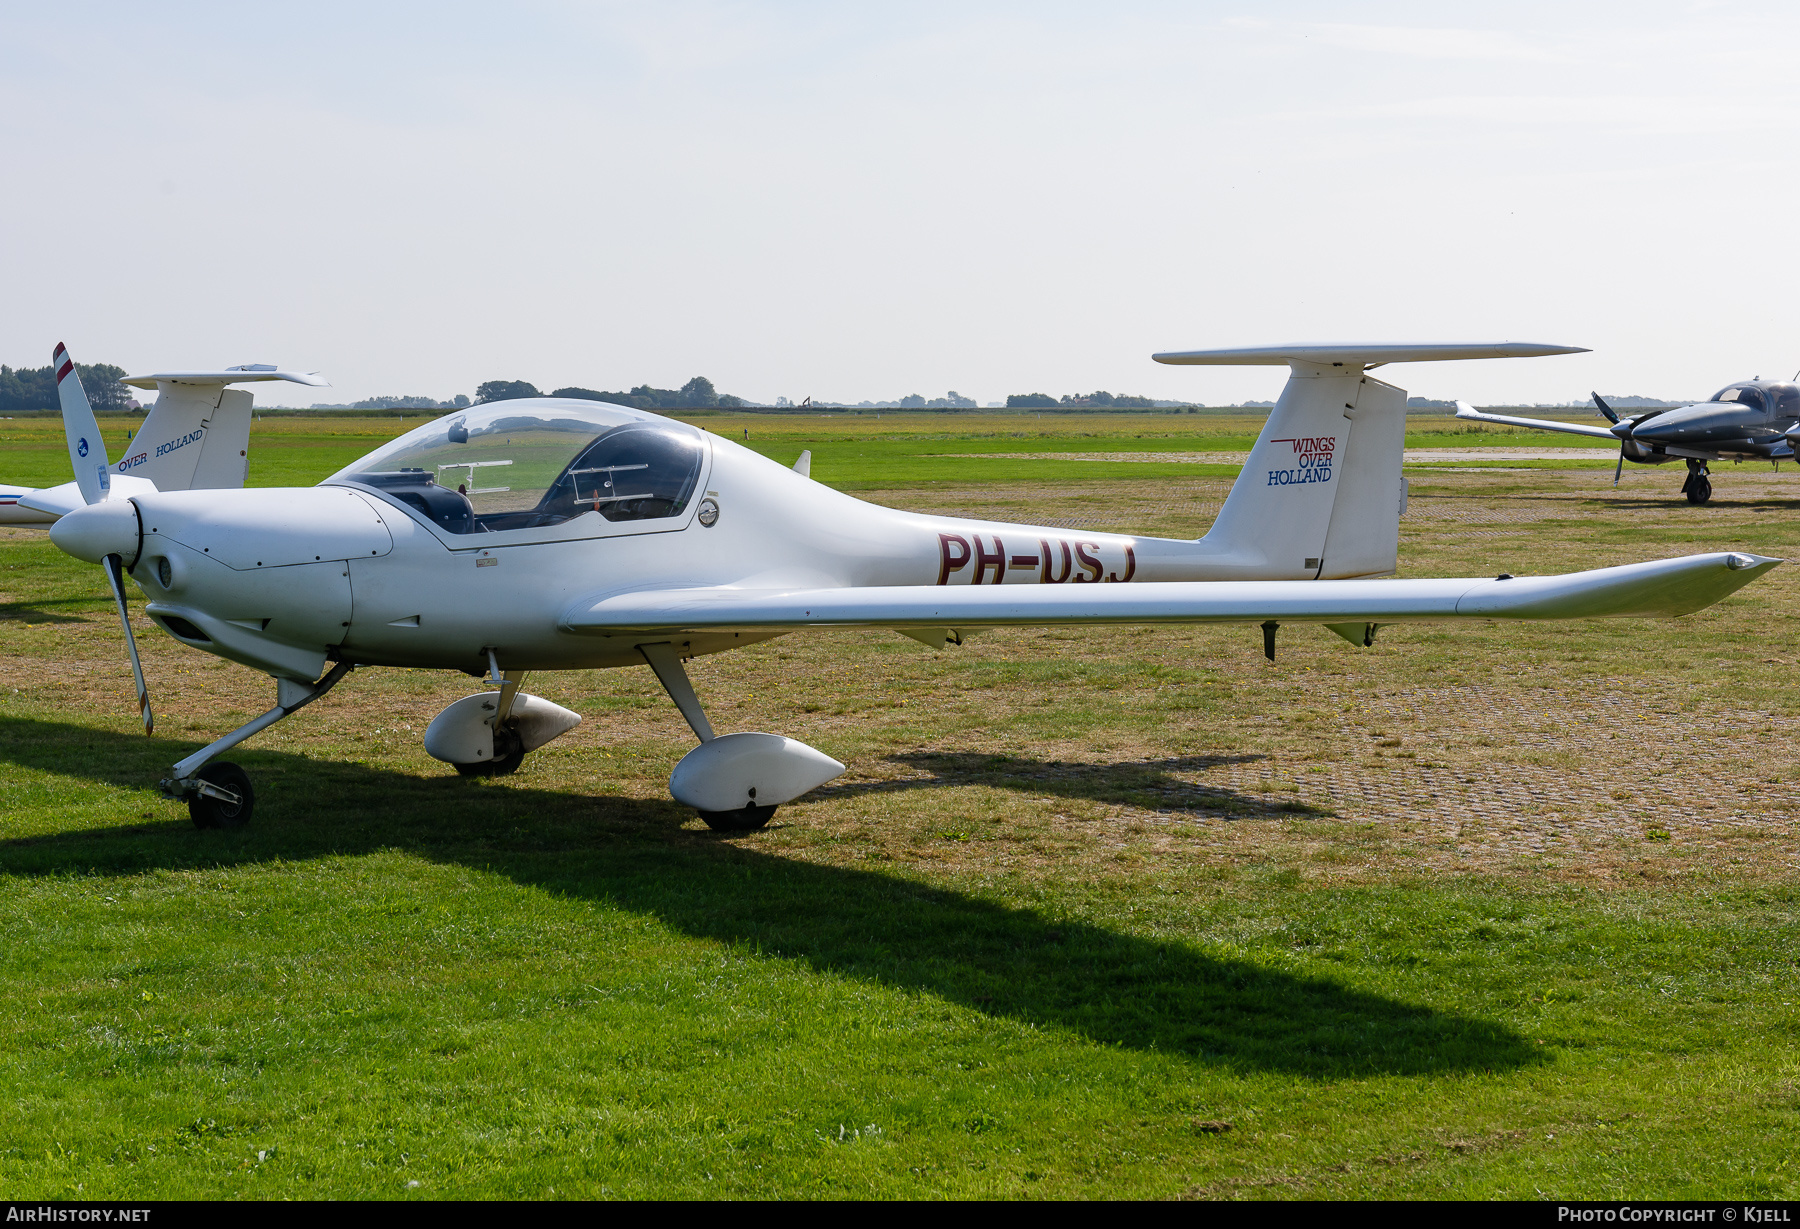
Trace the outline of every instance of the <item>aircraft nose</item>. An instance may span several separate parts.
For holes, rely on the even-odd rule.
[[[1666,411],[1633,425],[1628,438],[1655,443],[1670,443],[1742,436],[1748,431],[1743,421],[1745,412],[1741,407],[1733,406],[1728,408],[1707,404]]]
[[[141,540],[141,528],[137,509],[129,499],[106,501],[74,509],[60,518],[51,526],[50,537],[53,544],[66,553],[89,562],[100,563],[108,554],[120,554],[129,565],[139,552]]]

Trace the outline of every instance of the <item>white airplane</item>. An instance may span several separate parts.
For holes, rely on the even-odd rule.
[[[243,382],[281,380],[317,387],[329,386],[315,374],[283,371],[271,365],[255,364],[214,371],[174,372],[126,377],[122,383],[160,393],[120,460],[110,464],[96,424],[91,435],[78,439],[76,459],[83,466],[105,470],[108,487],[124,497],[144,493],[244,487],[253,400],[252,393],[228,387]],[[0,484],[0,525],[47,525],[85,502],[75,481],[46,489]],[[60,374],[73,370],[65,349],[59,346],[53,362]]]
[[[581,720],[576,713],[519,689],[526,672],[649,665],[701,742],[674,767],[669,792],[719,830],[760,828],[779,806],[838,776],[845,766],[806,744],[768,732],[714,733],[682,662],[812,627],[890,629],[939,649],[985,628],[1054,624],[1261,622],[1269,651],[1279,622],[1318,623],[1365,645],[1378,625],[1405,621],[1680,616],[1720,600],[1780,561],[1741,553],[1715,553],[1540,578],[1371,579],[1396,568],[1406,393],[1365,374],[1373,363],[1565,353],[1570,348],[1505,343],[1461,346],[1301,346],[1159,354],[1168,363],[1279,363],[1291,368],[1286,387],[1210,532],[1192,542],[910,513],[864,503],[692,425],[611,404],[546,398],[491,403],[452,413],[400,436],[313,487],[109,494],[76,452],[93,419],[77,377],[66,371],[59,390],[85,505],[54,525],[51,540],[70,555],[104,565],[123,619],[125,573],[148,595],[147,615],[180,642],[272,675],[275,707],[174,765],[162,786],[203,829],[248,822],[255,794],[243,769],[215,757],[327,693],[356,666],[399,666],[483,673],[489,689],[453,702],[428,725],[424,749],[464,773],[501,774]],[[153,721],[128,621],[126,634],[147,733]]]

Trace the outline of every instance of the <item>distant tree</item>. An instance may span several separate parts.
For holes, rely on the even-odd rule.
[[[729,394],[723,394],[718,397],[717,405],[721,408],[734,408],[741,407],[747,404],[744,398]]]
[[[926,400],[922,395],[914,394],[900,398],[899,405],[904,408],[924,408],[926,405]]]
[[[377,410],[430,409],[445,409],[456,408],[453,403],[442,403],[432,398],[424,396],[379,396],[355,402],[351,408]]]
[[[469,407],[471,403],[469,398],[463,394],[458,394],[449,402],[443,403],[440,408],[465,408]]]
[[[717,405],[719,396],[710,380],[701,376],[695,376],[683,385],[680,391],[681,405],[689,407],[709,407]]]
[[[58,410],[60,406],[54,367],[50,366],[34,369],[14,369],[0,365],[0,413],[27,412],[37,410]],[[119,382],[127,373],[121,367],[105,364],[76,364],[76,370],[93,409],[98,412],[127,411],[133,398],[132,390]]]
[[[1056,407],[1060,404],[1056,398],[1044,393],[1008,395],[1006,403],[1006,408],[1049,408]]]
[[[93,409],[97,411],[127,411],[133,398],[131,389],[120,382],[127,373],[123,368],[106,364],[83,365],[77,363],[76,368]]]
[[[542,395],[534,385],[525,381],[503,381],[498,380],[481,383],[477,389],[475,403],[480,404],[513,399],[534,398]]]

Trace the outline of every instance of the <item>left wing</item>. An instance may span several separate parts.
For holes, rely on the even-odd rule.
[[[1466,421],[1478,421],[1496,424],[1515,426],[1601,438],[1616,442],[1620,438],[1607,428],[1547,420],[1492,414],[1480,411],[1465,402],[1456,401],[1456,418]]]
[[[60,517],[86,504],[78,483],[71,481],[57,486],[25,491],[15,498],[18,506],[55,517]],[[111,498],[122,499],[158,492],[155,483],[149,480],[127,475],[114,475],[110,479]]]
[[[1782,561],[1743,553],[1713,553],[1543,577],[1388,580],[1173,582],[1064,585],[898,586],[779,590],[720,587],[629,591],[574,603],[559,621],[565,631],[601,635],[648,632],[779,631],[818,627],[935,628],[972,629],[1003,626],[1291,621],[1324,623],[1433,621],[1460,618],[1555,619],[1610,617],[1676,617],[1710,606]]]

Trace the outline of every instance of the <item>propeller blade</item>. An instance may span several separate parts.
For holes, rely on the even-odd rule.
[[[137,696],[145,732],[148,737],[153,731],[154,719],[135,638],[130,624],[122,573],[122,560],[118,554],[107,554],[102,562],[119,611],[137,688]]]
[[[1615,472],[1614,488],[1616,489],[1622,475],[1622,469],[1625,457],[1622,445],[1619,457]]]
[[[53,358],[60,404],[74,477],[85,503],[91,504],[105,500],[110,496],[111,476],[105,448],[95,416],[79,377],[64,345],[59,343],[54,350]]]
[[[1592,392],[1591,397],[1604,417],[1610,422],[1616,424],[1620,421],[1619,415],[1605,402],[1597,392]]]

